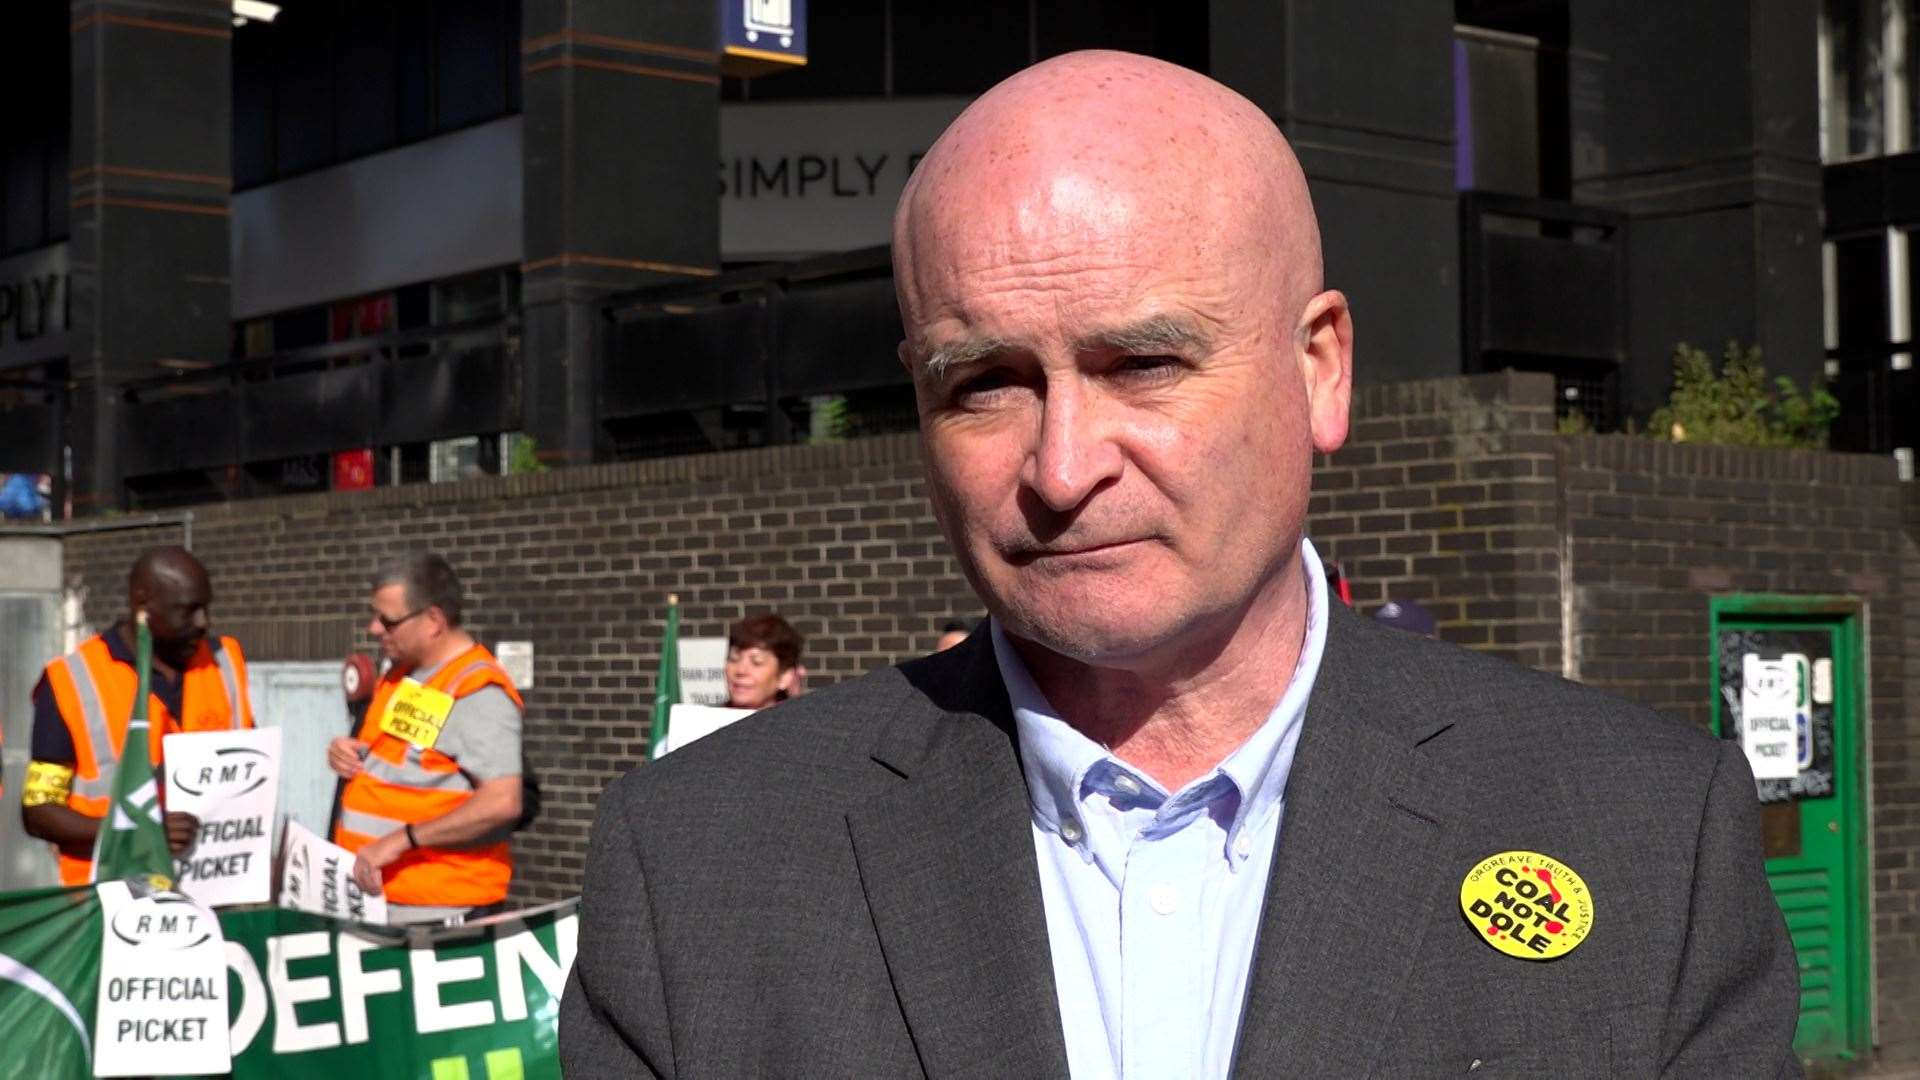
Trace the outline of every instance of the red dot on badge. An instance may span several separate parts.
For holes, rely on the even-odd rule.
[[[1549,921],[1545,923],[1545,928],[1549,933],[1556,934],[1560,933],[1564,928],[1564,924],[1557,921]]]

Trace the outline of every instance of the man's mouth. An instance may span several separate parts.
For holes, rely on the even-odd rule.
[[[1103,543],[1035,546],[1015,549],[1007,553],[1006,558],[1015,565],[1024,566],[1045,562],[1067,563],[1078,560],[1093,560],[1120,552],[1145,541],[1137,540],[1123,540]]]

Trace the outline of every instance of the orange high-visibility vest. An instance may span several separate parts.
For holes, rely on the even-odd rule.
[[[75,774],[66,806],[96,820],[106,816],[138,686],[138,678],[133,666],[114,657],[103,635],[94,635],[73,652],[47,665],[44,673],[59,712],[69,732],[76,756]],[[182,716],[174,716],[156,693],[149,694],[149,756],[157,767],[162,761],[162,738],[169,733],[253,728],[244,656],[236,639],[220,636],[217,649],[203,642],[183,673]],[[69,856],[56,848],[62,885],[86,884],[92,877],[92,859]]]
[[[474,797],[474,785],[454,759],[435,749],[423,749],[380,728],[393,695],[410,672],[396,668],[380,678],[357,737],[371,746],[360,771],[343,787],[333,841],[353,852],[396,830],[443,816]],[[513,871],[509,841],[459,848],[420,847],[409,850],[383,869],[383,892],[394,903],[456,907],[492,904],[505,899]],[[487,649],[477,644],[441,667],[425,684],[458,700],[490,686],[501,687],[522,710],[525,706],[507,673]]]

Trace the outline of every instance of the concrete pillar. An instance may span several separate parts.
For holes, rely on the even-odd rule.
[[[162,373],[168,365],[217,364],[228,356],[230,316],[228,199],[231,155],[231,7],[227,0],[75,0],[70,5],[71,91],[71,349],[72,408],[68,427],[75,458],[74,505],[79,514],[116,508],[123,504],[119,388],[124,381]]]
[[[537,441],[541,458],[556,465],[591,462],[599,438],[594,405],[598,381],[598,299],[645,284],[716,273],[719,261],[717,8],[711,0],[525,0],[523,58],[525,145],[523,426]]]
[[[1371,383],[1460,373],[1458,201],[1455,186],[1451,5],[1422,0],[1386,0],[1361,5],[1345,0],[1210,0],[1211,74],[1263,107],[1287,135],[1308,177],[1323,237],[1327,284],[1346,291],[1356,310],[1356,380]]]
[[[1803,387],[1822,370],[1821,202],[1814,0],[1724,0],[1677,4],[1659,0],[1571,0],[1570,35],[1577,62],[1589,66],[1585,92],[1601,105],[1575,117],[1575,199],[1622,209],[1631,214],[1630,257],[1631,335],[1630,408],[1641,417],[1666,400],[1674,345],[1684,340],[1717,355],[1729,338],[1761,346],[1769,371],[1790,376]]]

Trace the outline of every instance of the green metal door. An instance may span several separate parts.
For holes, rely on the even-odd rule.
[[[1864,903],[1865,834],[1863,825],[1861,724],[1862,678],[1858,607],[1849,602],[1795,597],[1736,596],[1716,598],[1712,607],[1715,732],[1740,742],[1755,773],[1762,814],[1769,879],[1796,946],[1801,976],[1801,1014],[1794,1045],[1807,1058],[1853,1058],[1867,1050],[1869,1031],[1867,926]]]

